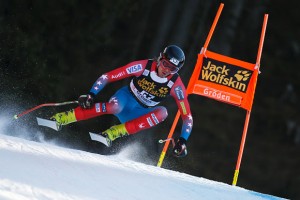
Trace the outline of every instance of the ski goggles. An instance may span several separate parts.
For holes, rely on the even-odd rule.
[[[171,74],[177,73],[179,71],[179,67],[177,67],[172,64],[165,59],[161,59],[160,62],[160,63],[163,67],[168,69],[169,70]]]

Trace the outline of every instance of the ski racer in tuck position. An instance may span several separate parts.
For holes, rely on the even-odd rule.
[[[69,111],[56,114],[50,118],[56,121],[56,125],[60,128],[64,125],[78,121],[85,120],[106,114],[114,114],[122,124],[115,125],[99,134],[105,137],[109,147],[114,140],[120,137],[130,135],[152,127],[157,125],[166,119],[168,115],[166,107],[157,105],[163,100],[170,95],[174,98],[177,105],[180,111],[183,122],[180,136],[173,148],[173,155],[179,157],[186,156],[187,152],[186,143],[191,133],[193,122],[192,116],[187,98],[185,86],[177,72],[183,67],[185,60],[185,55],[181,48],[175,45],[169,45],[160,54],[158,58],[135,61],[131,62],[126,65],[106,73],[100,76],[93,85],[87,95],[81,95],[78,100],[80,106]],[[133,77],[128,85],[121,88],[106,102],[94,103],[95,96],[109,83],[129,77]]]

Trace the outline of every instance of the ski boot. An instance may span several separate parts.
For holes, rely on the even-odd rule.
[[[66,125],[77,121],[75,115],[73,108],[72,110],[59,113],[56,114],[51,117],[50,119],[56,122],[56,124],[58,131],[61,130],[63,125]]]
[[[113,126],[110,128],[101,133],[100,134],[105,137],[107,142],[107,146],[110,147],[112,146],[112,141],[113,141],[118,138],[120,137],[127,136],[128,134],[128,133],[125,127],[125,124],[119,124],[121,125],[117,125]]]

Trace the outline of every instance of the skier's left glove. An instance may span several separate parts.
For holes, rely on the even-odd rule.
[[[95,95],[91,93],[86,95],[82,95],[78,98],[78,102],[81,108],[86,109],[90,109],[93,105],[94,103],[94,99]]]
[[[180,137],[176,142],[175,146],[173,148],[173,155],[176,157],[183,157],[187,155],[187,153],[186,140],[184,138]]]

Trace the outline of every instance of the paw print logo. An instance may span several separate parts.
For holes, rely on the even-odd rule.
[[[166,87],[161,87],[159,90],[160,94],[167,94],[168,90]]]
[[[249,78],[251,74],[249,71],[245,70],[238,70],[236,74],[233,76],[239,81],[247,81]]]

